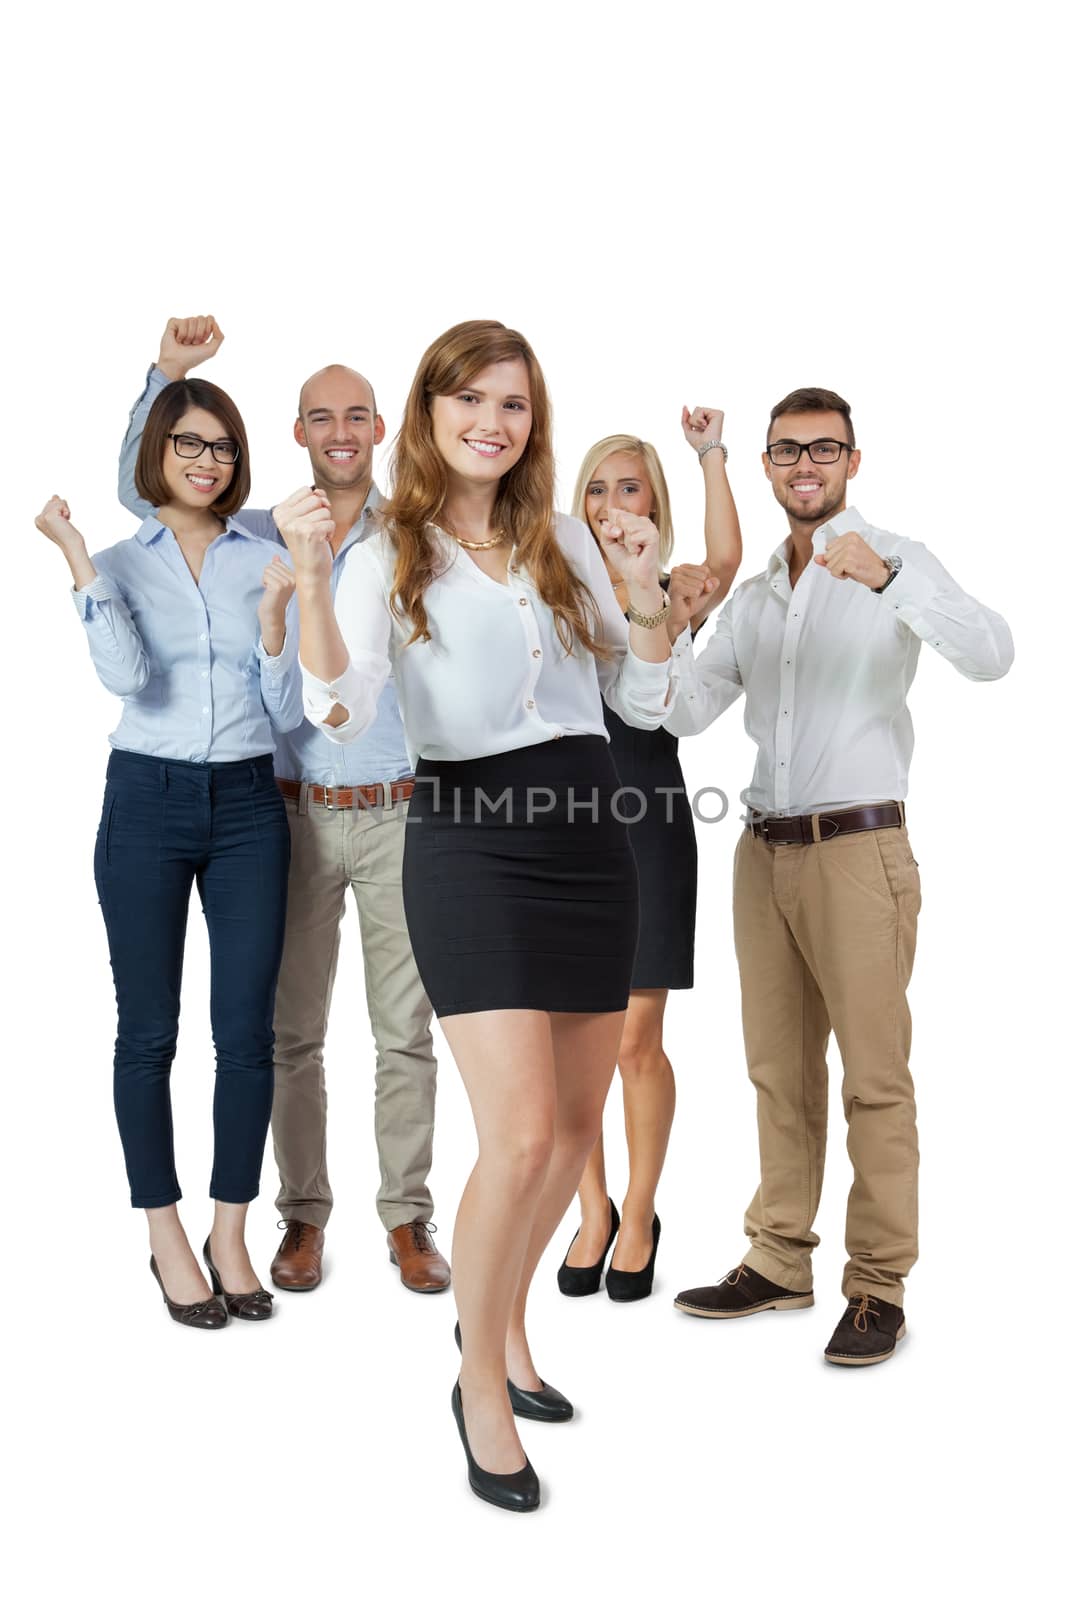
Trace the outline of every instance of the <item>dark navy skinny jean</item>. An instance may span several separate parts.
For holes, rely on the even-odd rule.
[[[269,755],[231,763],[197,764],[114,750],[111,755],[95,855],[96,882],[107,931],[118,1005],[118,1029],[114,1061],[114,1101],[134,1207],[162,1207],[182,1198],[175,1167],[169,1081],[176,1046],[186,925],[192,885],[197,883],[210,941],[211,1021],[216,1057],[212,1198],[240,1204],[256,1197],[273,1095],[273,1007],[283,943],[290,841],[287,817]]]

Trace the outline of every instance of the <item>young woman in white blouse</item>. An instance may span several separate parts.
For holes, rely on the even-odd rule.
[[[539,1483],[516,1432],[514,1416],[561,1422],[574,1413],[568,1400],[540,1380],[527,1342],[523,1315],[533,1271],[569,1203],[594,1140],[618,1051],[637,932],[636,874],[624,823],[612,811],[614,780],[600,696],[631,724],[653,729],[668,713],[671,690],[666,604],[658,582],[658,533],[649,521],[621,512],[603,534],[629,587],[630,623],[614,604],[608,572],[584,525],[554,512],[550,409],[542,372],[524,337],[498,323],[477,321],[451,328],[427,350],[412,385],[394,457],[394,494],[382,512],[383,528],[353,551],[332,605],[329,586],[330,511],[315,491],[299,491],[274,512],[297,572],[306,714],[339,742],[357,736],[372,720],[379,689],[392,669],[419,785],[408,815],[404,897],[416,960],[469,1094],[480,1150],[459,1208],[454,1237],[454,1283],[462,1331],[462,1368],[452,1399],[475,1493],[510,1510],[531,1510],[539,1503]]]

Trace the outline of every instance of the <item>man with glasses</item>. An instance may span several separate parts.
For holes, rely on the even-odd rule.
[[[432,1012],[414,963],[404,915],[401,884],[405,815],[414,784],[392,681],[382,691],[375,723],[358,741],[338,746],[305,720],[295,733],[278,737],[275,769],[288,812],[292,843],[285,945],[275,1011],[275,1086],[272,1126],[281,1186],[277,1202],[286,1231],[270,1270],[278,1289],[310,1291],[321,1282],[324,1230],[333,1204],[326,1163],[326,1103],[323,1052],[347,890],[354,891],[360,923],[367,1003],[377,1053],[375,1129],[381,1176],[377,1205],[404,1287],[423,1293],[439,1292],[450,1284],[449,1266],[431,1240],[433,1204],[427,1182],[432,1156],[436,1071],[430,1028]],[[351,549],[371,531],[371,516],[381,498],[372,478],[373,450],[386,429],[369,382],[351,369],[332,365],[308,378],[301,391],[294,436],[309,453],[315,485],[328,496],[333,517],[334,587]],[[134,488],[134,469],[144,425],[156,395],[216,353],[224,337],[213,317],[170,319],[144,390],[134,407],[120,457],[119,499],[139,517],[147,513]],[[280,542],[271,511],[243,509],[239,520],[251,531]],[[189,458],[204,446],[176,437],[174,447]]]
[[[688,629],[675,643],[680,678],[675,709],[665,725],[675,734],[699,733],[744,691],[747,729],[759,747],[735,864],[735,932],[748,1069],[757,1097],[761,1181],[744,1220],[749,1252],[717,1285],[683,1291],[674,1304],[687,1314],[718,1319],[813,1305],[811,1260],[826,1146],[827,1092],[826,1044],[832,1027],[842,1055],[848,1151],[854,1172],[846,1219],[845,1311],[824,1352],[833,1364],[865,1367],[888,1359],[904,1332],[904,1278],[917,1256],[917,1145],[906,990],[913,963],[921,889],[905,826],[904,804],[913,737],[906,701],[922,642],[976,682],[1001,678],[1013,661],[1012,637],[1003,619],[965,594],[922,544],[873,528],[845,499],[860,462],[848,404],[831,390],[797,389],[773,408],[763,463],[790,530],[764,572],[735,589],[707,646],[695,661]]]

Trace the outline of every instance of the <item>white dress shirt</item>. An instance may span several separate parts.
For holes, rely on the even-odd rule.
[[[814,532],[813,551],[823,554],[828,540],[855,530],[879,556],[899,555],[903,566],[882,595],[851,579],[837,579],[812,560],[791,587],[786,542],[774,552],[764,573],[741,584],[722,609],[715,633],[695,659],[688,629],[674,646],[680,681],[666,728],[681,736],[701,732],[744,691],[746,730],[759,747],[754,774],[741,799],[754,811],[786,816],[863,803],[906,798],[914,736],[906,699],[923,641],[970,680],[994,680],[1006,674],[1015,653],[1005,620],[966,594],[922,544],[872,527],[851,507]]]
[[[511,560],[505,584],[490,578],[454,540],[435,528],[444,566],[423,594],[432,639],[406,647],[411,625],[389,611],[395,551],[386,532],[374,533],[351,551],[335,593],[336,618],[351,658],[341,677],[327,684],[304,669],[304,704],[308,718],[339,744],[357,738],[373,720],[378,695],[392,667],[411,759],[463,760],[501,753],[569,735],[596,735],[607,739],[600,696],[631,726],[650,729],[660,726],[667,716],[673,683],[672,662],[644,663],[629,648],[629,626],[615,601],[606,567],[587,527],[572,517],[557,515],[556,530],[563,551],[596,600],[602,618],[601,633],[613,653],[604,663],[577,645],[569,657],[558,639],[552,610],[542,601],[527,571]],[[335,728],[324,721],[338,703],[348,708],[349,720]]]

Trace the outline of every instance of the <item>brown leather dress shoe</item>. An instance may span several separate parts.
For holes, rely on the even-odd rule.
[[[285,1233],[271,1265],[270,1272],[272,1280],[277,1288],[289,1291],[310,1291],[319,1286],[322,1276],[322,1258],[324,1243],[324,1228],[291,1218],[284,1223]]]
[[[451,1279],[449,1264],[436,1248],[431,1237],[433,1225],[419,1220],[388,1231],[389,1259],[400,1268],[402,1285],[417,1293],[437,1293],[449,1287]]]

